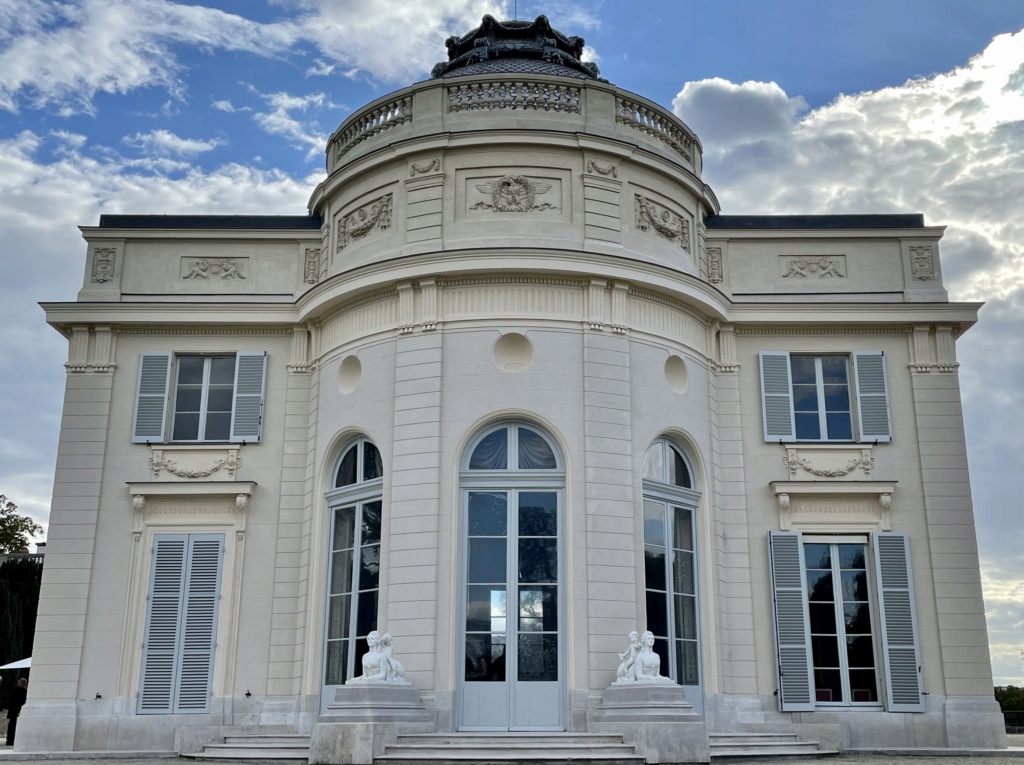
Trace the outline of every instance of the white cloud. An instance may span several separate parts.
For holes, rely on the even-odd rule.
[[[790,98],[775,82],[766,83],[749,81],[739,85],[720,78],[687,83],[673,101],[673,109],[701,137],[707,136],[705,151],[715,151],[720,155],[738,145],[786,134],[793,129],[795,118],[808,107],[801,97]]]
[[[145,134],[139,133],[132,136],[126,136],[121,140],[127,145],[140,150],[148,154],[154,154],[160,156],[175,155],[183,157],[193,157],[201,153],[211,151],[225,143],[222,139],[203,140],[183,138],[167,130],[157,129]]]
[[[327,141],[327,134],[323,132],[315,120],[304,122],[295,117],[295,113],[319,112],[323,109],[340,109],[340,105],[332,103],[325,93],[319,92],[298,96],[282,92],[263,94],[251,86],[249,88],[268,104],[270,111],[253,113],[253,118],[267,133],[284,137],[290,140],[293,146],[306,149],[308,158],[312,158],[323,151]]]

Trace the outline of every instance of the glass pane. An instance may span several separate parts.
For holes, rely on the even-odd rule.
[[[644,479],[648,479],[660,482],[665,482],[666,478],[665,473],[664,454],[665,444],[659,441],[650,447],[646,453],[642,476]]]
[[[328,639],[334,639],[347,638],[349,631],[350,601],[350,596],[346,594],[329,597],[329,603],[328,626]]]
[[[558,680],[558,636],[549,634],[520,634],[519,638],[518,657],[518,680],[526,682],[554,682]]]
[[[874,668],[873,641],[870,636],[858,636],[856,637],[847,637],[847,651],[848,665],[852,668]]]
[[[201,386],[183,385],[179,385],[176,393],[175,402],[175,411],[179,413],[192,412],[199,412],[201,405],[201,401],[202,391]]]
[[[669,482],[673,485],[687,488],[691,488],[691,479],[685,462],[680,454],[672,447],[667,447],[672,459],[669,464]]]
[[[810,628],[812,633],[823,634],[836,634],[835,609],[833,603],[809,603]]]
[[[347,668],[347,654],[348,640],[336,640],[327,642],[327,651],[324,681],[326,685],[340,685],[345,683]]]
[[[692,518],[692,513],[690,510],[674,506],[673,511],[674,516],[673,527],[673,546],[677,549],[694,551],[693,541]]]
[[[794,409],[797,412],[818,412],[818,399],[816,386],[810,385],[793,385]]]
[[[815,361],[815,357],[811,356],[791,356],[790,361],[792,380],[793,385],[802,384],[809,384],[814,385],[816,381]]]
[[[340,463],[335,482],[335,487],[347,486],[356,483],[357,446],[353,446],[344,455]]]
[[[475,634],[466,636],[465,669],[465,681],[503,682],[506,676],[505,641],[505,634]]]
[[[229,387],[211,386],[208,392],[207,403],[207,412],[226,412],[230,413],[232,409],[233,389]]]
[[[226,413],[207,413],[204,440],[211,441],[227,441],[230,436],[230,429],[231,415],[229,411]]]
[[[555,456],[551,448],[541,436],[533,431],[521,426],[518,430],[519,452],[519,469],[555,469],[557,465]]]
[[[203,373],[205,362],[204,357],[190,357],[185,356],[177,358],[178,366],[178,384],[201,384],[203,380]]]
[[[862,571],[841,571],[843,595],[843,601],[868,601],[866,572]]]
[[[676,641],[677,645],[677,665],[681,670],[681,684],[688,685],[695,685],[699,684],[699,668],[697,642],[688,640],[684,641]]]
[[[808,569],[831,569],[831,549],[829,544],[808,543],[803,545],[805,561],[805,564]]]
[[[209,382],[212,384],[225,384],[233,386],[234,382],[235,364],[235,355],[224,357],[214,357],[210,359],[210,378]]]
[[[669,644],[667,640],[659,637],[655,642],[653,649],[660,659],[660,664],[659,675],[667,677],[671,674],[671,665],[669,659]]]
[[[357,605],[358,603],[356,626],[356,633],[358,637],[363,638],[376,628],[377,624],[377,616],[378,594],[377,590],[373,590],[368,592],[363,592],[358,595]]]
[[[665,540],[664,517],[665,513],[664,504],[647,500],[644,501],[644,543],[661,546],[665,546]]]
[[[844,384],[848,382],[847,371],[847,359],[843,356],[825,356],[820,358],[822,370],[822,379],[824,383],[831,383]]]
[[[518,541],[519,567],[519,581],[525,583],[558,582],[557,538],[523,538]]]
[[[468,536],[493,536],[504,537],[507,533],[507,495],[503,493],[493,493],[471,492],[469,496],[468,519]]]
[[[379,450],[371,442],[364,442],[364,455],[363,480],[367,481],[382,477],[383,473],[382,459]]]
[[[362,514],[361,543],[364,544],[380,543],[381,528],[382,502],[379,500],[365,503],[362,508]]]
[[[647,589],[661,590],[662,591],[666,590],[666,555],[664,547],[645,546],[644,550],[645,568],[645,580]]]
[[[519,536],[557,536],[557,494],[553,492],[520,492],[519,497]]]
[[[667,595],[661,592],[647,590],[646,595],[647,628],[656,635],[664,636],[668,634]]]
[[[869,670],[859,669],[850,671],[851,700],[856,703],[873,702],[878,702],[877,683],[876,673],[873,669]]]
[[[506,583],[506,542],[504,538],[470,538],[469,542],[468,561],[468,583]]]
[[[545,586],[541,587],[519,587],[519,607],[520,629],[527,631],[537,631],[554,632],[558,630],[558,609],[557,586]],[[528,628],[523,626],[527,620],[531,626]]]
[[[175,413],[172,440],[193,441],[198,439],[199,425],[199,413],[189,414]]]
[[[795,413],[796,439],[807,440],[821,440],[821,431],[819,417],[817,413]]]
[[[380,559],[380,550],[378,545],[366,546],[361,547],[359,586],[359,590],[365,590],[376,589],[379,585]]]
[[[486,436],[475,449],[470,459],[469,470],[502,470],[507,469],[507,448],[508,432],[507,428],[502,428]]]
[[[694,569],[693,553],[682,551],[675,551],[673,554],[673,588],[676,593],[691,595],[695,594]]]
[[[331,564],[331,594],[351,593],[352,585],[352,552],[348,550],[333,553]]]
[[[844,605],[844,613],[845,629],[848,634],[871,634],[871,628],[869,606],[865,603],[860,603],[856,604],[848,604]]]
[[[828,433],[827,438],[831,440],[852,440],[852,425],[851,416],[848,412],[826,413],[826,425]]]
[[[813,663],[815,667],[839,667],[839,656],[837,640],[835,636],[811,636],[813,659]]]
[[[843,702],[843,697],[840,671],[835,669],[827,670],[815,670],[814,672],[816,695],[816,701],[825,703],[834,702]]]
[[[807,570],[808,592],[809,601],[832,601],[834,598],[832,576],[831,571]]]
[[[865,545],[859,544],[838,544],[838,551],[840,568],[845,569],[865,569]]]
[[[466,630],[470,632],[505,632],[506,602],[506,591],[504,587],[482,586],[469,585],[467,589],[467,603]]]
[[[696,600],[694,596],[675,595],[675,617],[676,637],[680,638],[697,640],[696,610]]]
[[[337,550],[353,548],[354,542],[354,507],[336,508],[334,518],[334,530],[333,545],[332,549]]]
[[[825,385],[824,390],[826,409],[828,411],[850,411],[849,392],[849,387],[845,385]]]

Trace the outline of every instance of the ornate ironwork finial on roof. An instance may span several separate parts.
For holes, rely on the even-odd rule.
[[[489,15],[484,15],[480,26],[462,37],[452,36],[446,42],[449,60],[436,64],[432,71],[432,78],[464,76],[475,74],[528,71],[587,79],[600,79],[598,67],[594,63],[581,61],[585,40],[577,36],[569,37],[552,28],[547,18],[542,14],[533,21],[499,21]]]

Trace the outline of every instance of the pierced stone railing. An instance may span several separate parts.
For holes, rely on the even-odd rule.
[[[504,81],[452,85],[447,88],[449,113],[503,109],[516,110],[530,110],[576,114],[580,114],[580,89],[576,87],[545,82],[526,82]]]
[[[335,162],[339,161],[347,153],[360,143],[372,137],[413,120],[412,98],[409,94],[363,113],[339,135],[335,139]]]
[[[636,102],[616,96],[616,122],[627,126],[654,137],[667,144],[685,159],[689,163],[693,164],[692,149],[693,139],[684,131],[667,119],[666,114]]]

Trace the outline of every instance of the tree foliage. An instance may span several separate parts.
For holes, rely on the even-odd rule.
[[[39,559],[26,557],[10,559],[0,564],[0,665],[30,657],[32,652],[43,564]],[[25,675],[27,670],[2,670],[0,674],[3,680],[0,690],[0,708],[6,708],[7,695],[14,686],[18,677]]]
[[[17,505],[4,495],[0,493],[0,554],[18,552],[28,552],[28,546],[33,536],[42,533],[42,527],[28,517],[17,513]]]
[[[1003,712],[1014,711],[1024,711],[1024,687],[1011,686],[999,686],[995,687],[995,697]]]

